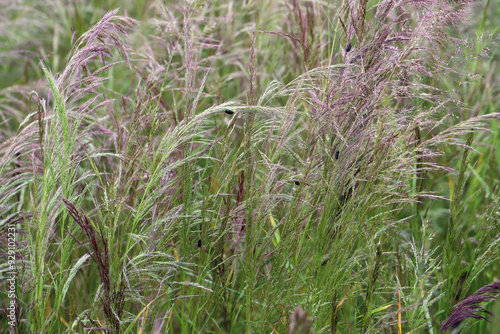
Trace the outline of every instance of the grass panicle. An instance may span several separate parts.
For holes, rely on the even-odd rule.
[[[29,1],[2,5],[0,56],[0,235],[1,278],[16,274],[16,285],[0,280],[1,295],[0,330],[21,333],[167,333],[267,333],[393,333],[434,332],[465,328],[478,333],[491,331],[495,324],[480,320],[499,313],[495,303],[499,263],[500,148],[498,120],[498,39],[492,34],[498,25],[497,0],[417,1],[266,1],[220,2],[122,1],[118,10],[109,2],[76,0],[69,5],[51,1],[40,3]],[[7,307],[15,294],[14,322]]]

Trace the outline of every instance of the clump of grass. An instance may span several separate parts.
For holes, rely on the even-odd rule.
[[[101,10],[79,2],[66,15],[67,28],[54,37],[52,42],[58,61],[46,57],[27,78],[24,86],[9,86],[0,92],[0,194],[1,229],[15,225],[19,279],[16,308],[18,332],[229,332],[406,332],[438,329],[456,300],[463,299],[471,288],[493,282],[498,260],[498,187],[485,187],[499,181],[484,168],[486,156],[476,157],[482,146],[491,148],[489,161],[500,155],[496,141],[497,128],[489,138],[488,124],[495,124],[499,114],[481,107],[495,104],[487,84],[463,78],[457,60],[481,72],[480,56],[486,54],[479,45],[473,48],[452,35],[469,14],[473,4],[467,1],[364,1],[329,3],[311,2],[191,3],[176,6],[152,0],[149,8],[124,1],[123,17],[115,10],[102,12],[96,24],[84,14]],[[467,98],[473,90],[490,94],[483,102]],[[477,314],[477,302],[487,290],[466,299]],[[458,307],[450,314],[465,318]],[[72,44],[66,63],[59,65]],[[462,48],[471,54],[450,53]],[[468,209],[472,197],[478,200]]]

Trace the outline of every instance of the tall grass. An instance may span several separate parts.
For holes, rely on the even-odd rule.
[[[2,329],[20,333],[242,333],[359,333],[431,333],[460,328],[473,332],[492,331],[492,325],[476,312],[499,312],[479,302],[494,302],[499,280],[499,169],[497,57],[495,38],[487,35],[489,3],[462,1],[337,1],[333,3],[286,1],[164,3],[159,1],[120,3],[107,2],[36,5],[32,7],[5,5],[4,22],[12,22],[11,33],[5,33],[8,50],[1,49],[5,82],[0,93],[0,229],[16,228],[15,270],[6,266],[8,251],[2,251]],[[16,272],[15,322],[10,324],[7,274]],[[466,39],[463,29],[476,29],[478,39]],[[32,19],[31,34],[19,29]],[[7,233],[2,233],[2,247],[8,244]],[[479,15],[480,21],[466,21]]]

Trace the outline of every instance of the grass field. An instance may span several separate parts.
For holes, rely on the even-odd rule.
[[[203,1],[23,1],[0,1],[0,331],[15,333],[461,333],[500,333],[500,325],[500,173],[500,64],[499,31],[500,3],[496,0],[474,1],[467,0]]]

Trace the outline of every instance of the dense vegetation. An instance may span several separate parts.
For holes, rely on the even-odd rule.
[[[497,31],[500,4],[464,0],[244,1],[103,1],[41,2],[25,1],[2,3],[0,45],[0,258],[1,330],[26,333],[432,333],[458,328],[468,333],[490,333],[500,326],[500,303],[494,298],[500,291],[500,202],[499,59]]]

